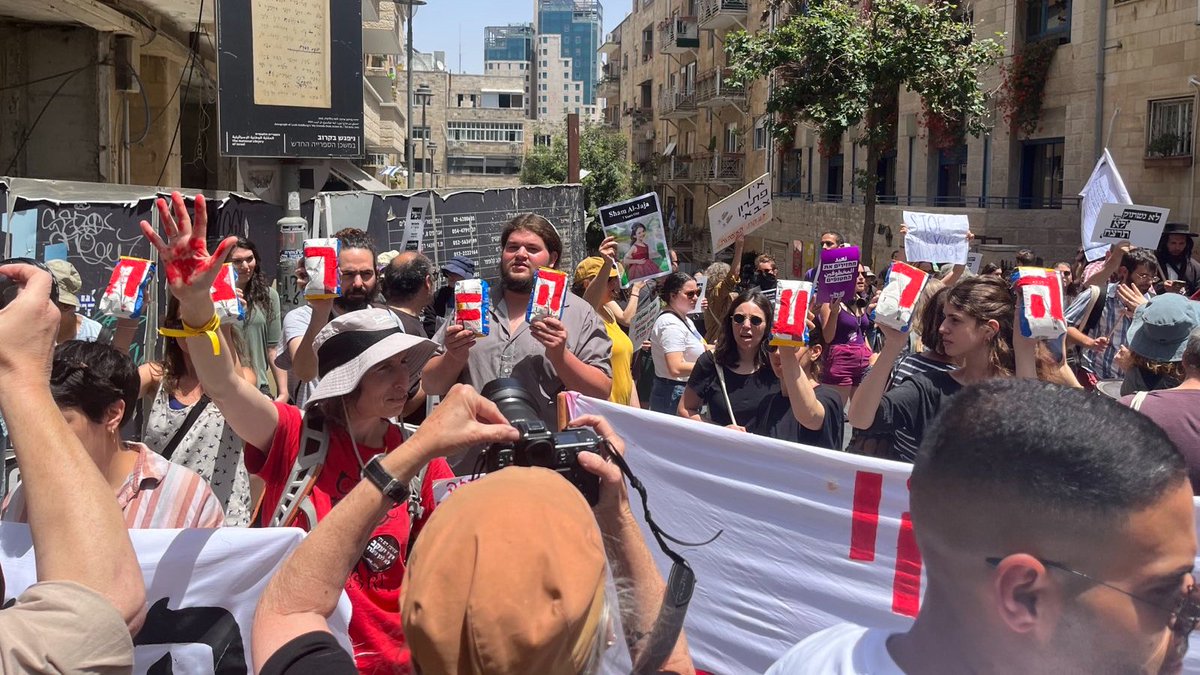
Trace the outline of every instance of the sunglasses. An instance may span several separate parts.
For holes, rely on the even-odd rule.
[[[698,290],[694,291],[688,291],[681,293],[686,297],[690,299],[696,299],[699,295],[699,291]]]
[[[1181,639],[1186,639],[1200,622],[1200,588],[1192,584],[1174,601],[1168,605],[1132,593],[1062,564],[1051,560],[1037,559],[1046,567],[1059,570],[1082,578],[1099,585],[1118,592],[1148,605],[1168,612],[1168,628]],[[987,563],[995,568],[1003,559],[997,557],[986,558]]]
[[[737,325],[743,325],[748,319],[752,327],[760,327],[765,321],[764,317],[754,315],[747,315],[740,313],[735,313],[732,317],[732,321]]]

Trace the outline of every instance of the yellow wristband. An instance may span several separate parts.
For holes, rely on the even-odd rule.
[[[221,325],[220,318],[214,313],[213,317],[202,328],[195,328],[183,323],[183,329],[159,328],[158,333],[164,337],[181,338],[188,338],[204,335],[208,336],[212,345],[214,355],[220,356],[220,340],[217,332]]]

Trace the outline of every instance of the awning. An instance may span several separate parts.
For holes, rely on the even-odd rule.
[[[676,141],[671,141],[667,146],[663,153],[664,156],[671,156],[675,152],[677,145]]]
[[[402,55],[405,51],[400,44],[398,35],[393,31],[382,29],[362,29],[363,55]]]
[[[504,89],[486,88],[482,88],[480,92],[485,93],[515,94],[523,94],[525,93],[523,89]]]
[[[343,160],[333,160],[330,165],[331,172],[358,189],[371,191],[384,190],[390,190],[390,187],[377,180],[372,176],[350,161],[342,159]]]

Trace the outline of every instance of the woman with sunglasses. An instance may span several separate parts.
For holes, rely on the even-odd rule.
[[[847,304],[837,300],[820,306],[818,310],[818,320],[824,343],[829,345],[822,383],[832,387],[841,395],[843,402],[848,402],[862,381],[870,364],[873,353],[866,335],[872,328],[870,301],[863,296],[867,291],[864,267],[859,264],[854,298]]]
[[[663,278],[659,288],[660,296],[666,306],[652,328],[650,338],[655,377],[651,392],[649,408],[653,411],[672,415],[676,414],[680,398],[697,359],[708,349],[704,339],[688,315],[694,306],[699,293],[698,285],[690,275],[682,272],[674,272]]]
[[[679,415],[701,421],[700,410],[707,403],[713,423],[729,428],[798,443],[842,450],[844,422],[842,401],[834,389],[816,384],[823,347],[818,330],[810,330],[810,343],[804,347],[770,347],[768,330],[773,318],[773,308],[762,292],[751,290],[738,295],[722,324],[722,333],[715,350],[700,357],[686,386],[679,408]]]

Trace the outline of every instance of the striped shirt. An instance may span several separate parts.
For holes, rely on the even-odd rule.
[[[128,529],[216,528],[224,525],[225,517],[219,502],[206,482],[193,471],[169,461],[140,443],[126,443],[123,449],[139,453],[135,465],[116,496]],[[18,485],[5,501],[2,519],[9,522],[27,522],[27,517],[22,485]]]
[[[902,357],[895,365],[892,372],[891,389],[919,374],[924,375],[935,372],[943,372],[947,373],[958,368],[955,364],[941,362],[929,358],[921,354],[909,354]],[[919,445],[918,439],[912,430],[904,428],[896,428],[893,433],[893,450],[903,459],[910,462],[915,459]]]

